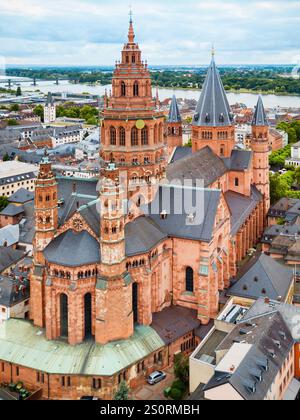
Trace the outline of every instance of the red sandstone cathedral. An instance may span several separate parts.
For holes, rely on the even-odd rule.
[[[195,336],[183,329],[182,336],[164,342],[157,328],[159,316],[172,310],[191,311],[196,325],[205,326],[219,313],[219,294],[229,286],[231,277],[236,275],[238,264],[258,241],[264,229],[266,216],[270,205],[268,147],[269,128],[261,97],[258,102],[253,122],[252,151],[235,150],[235,127],[226,94],[213,56],[192,124],[192,149],[182,146],[182,122],[176,98],[172,99],[167,121],[153,98],[150,72],[137,44],[131,19],[127,41],[123,48],[121,61],[116,63],[111,95],[106,95],[102,119],[101,142],[101,170],[98,197],[78,190],[74,184],[70,202],[63,209],[58,207],[59,183],[46,156],[41,164],[35,192],[36,221],[34,243],[34,261],[31,277],[31,323],[23,321],[22,326],[11,320],[16,331],[20,329],[35,342],[30,354],[18,363],[18,377],[28,384],[40,383],[46,398],[78,398],[84,395],[95,395],[101,398],[112,398],[122,380],[134,387],[148,372],[171,365],[176,350],[176,340],[180,340],[181,351],[191,350],[196,346]],[[188,190],[194,195],[198,189],[196,180],[203,180],[202,193],[203,219],[200,224],[194,223],[195,215],[189,212],[175,212],[175,201]],[[141,183],[150,187],[146,196],[139,195]],[[186,188],[184,180],[191,180],[192,186]],[[167,189],[169,202],[165,204],[164,193]],[[154,181],[162,182],[158,187]],[[134,208],[129,207],[134,200]]]

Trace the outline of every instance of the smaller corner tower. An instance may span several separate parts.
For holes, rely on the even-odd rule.
[[[44,122],[45,124],[49,124],[56,121],[56,107],[55,102],[51,93],[49,91],[46,103],[44,107]]]
[[[125,244],[125,219],[124,204],[126,201],[126,185],[123,185],[119,177],[119,171],[114,164],[109,164],[106,169],[101,171],[101,178],[100,201],[101,205],[100,228],[100,243],[101,261],[96,290],[96,342],[103,344],[117,340],[130,338],[134,332],[134,327],[132,299],[132,283],[131,278],[126,269]]]
[[[36,325],[43,328],[45,323],[44,308],[44,284],[45,280],[44,275],[45,259],[43,253],[44,250],[53,239],[56,233],[58,225],[58,189],[56,180],[49,158],[45,155],[41,162],[38,176],[36,181],[35,190],[35,234],[33,242],[33,270],[31,276],[31,317]]]
[[[168,152],[169,156],[172,152],[175,147],[182,147],[183,143],[182,118],[181,117],[176,97],[174,94],[170,106],[169,115],[166,122],[167,138]]]
[[[261,96],[260,94],[252,123],[252,140],[253,162],[253,182],[264,197],[264,216],[265,220],[270,207],[270,193],[269,170],[269,125]]]

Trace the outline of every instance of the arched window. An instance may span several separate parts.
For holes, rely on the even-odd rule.
[[[239,187],[239,178],[235,178],[235,187]]]
[[[148,128],[146,127],[142,129],[141,137],[142,139],[142,145],[148,145]]]
[[[139,85],[137,81],[134,82],[133,91],[133,95],[136,97],[140,96],[139,95]]]
[[[126,132],[124,128],[122,127],[120,127],[119,132],[119,140],[120,146],[126,146]]]
[[[60,332],[61,337],[68,337],[68,296],[64,294],[61,294],[60,297],[60,312],[61,328],[61,334]]]
[[[135,63],[136,62],[136,58],[135,55],[132,55],[132,63]]]
[[[186,291],[189,292],[194,292],[194,272],[192,268],[191,267],[187,267],[186,270]]]
[[[154,128],[154,143],[157,144],[158,140],[158,125],[156,124]]]
[[[135,126],[133,129],[132,127],[131,136],[131,145],[134,146],[138,146],[138,130]]]
[[[116,145],[116,129],[113,127],[111,127],[110,130],[110,144],[112,145]]]
[[[121,86],[121,96],[124,96],[122,97],[126,96],[126,85],[124,81],[122,81]]]
[[[90,338],[92,335],[92,297],[90,293],[87,293],[84,297],[84,314],[85,334],[85,338]]]

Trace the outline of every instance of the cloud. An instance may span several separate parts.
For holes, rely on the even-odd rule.
[[[300,2],[296,0],[274,0],[270,1],[248,0],[207,1],[201,0],[188,0],[184,2],[176,0],[153,0],[149,1],[139,0],[134,6],[134,14],[136,37],[143,50],[144,55],[151,64],[206,64],[209,60],[211,43],[216,45],[218,63],[293,63],[294,58],[300,55]],[[119,58],[121,49],[126,37],[128,26],[128,1],[122,0],[42,0],[1,0],[0,53],[10,64],[62,64],[111,65]]]

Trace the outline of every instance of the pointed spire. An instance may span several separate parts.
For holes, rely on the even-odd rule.
[[[169,114],[167,122],[170,123],[181,123],[182,121],[179,109],[177,100],[175,95],[174,94],[170,105],[170,107]]]
[[[253,126],[263,126],[261,127],[267,126],[269,125],[265,110],[263,103],[262,97],[263,96],[259,95],[257,106],[256,105],[254,116],[252,123]]]
[[[133,15],[132,8],[130,5],[130,10],[129,14],[130,18],[129,24],[128,41],[131,44],[133,44],[135,40],[135,35],[133,25]]]
[[[232,125],[232,118],[231,111],[224,87],[218,70],[215,61],[215,51],[213,47],[212,60],[205,80],[194,118],[193,124],[199,126],[210,126],[214,127],[219,126],[228,126]]]
[[[46,102],[46,106],[52,106],[54,105],[54,101],[52,95],[52,93],[50,92],[48,92],[47,100]]]
[[[160,105],[159,94],[158,86],[156,86],[156,106],[158,109]]]

